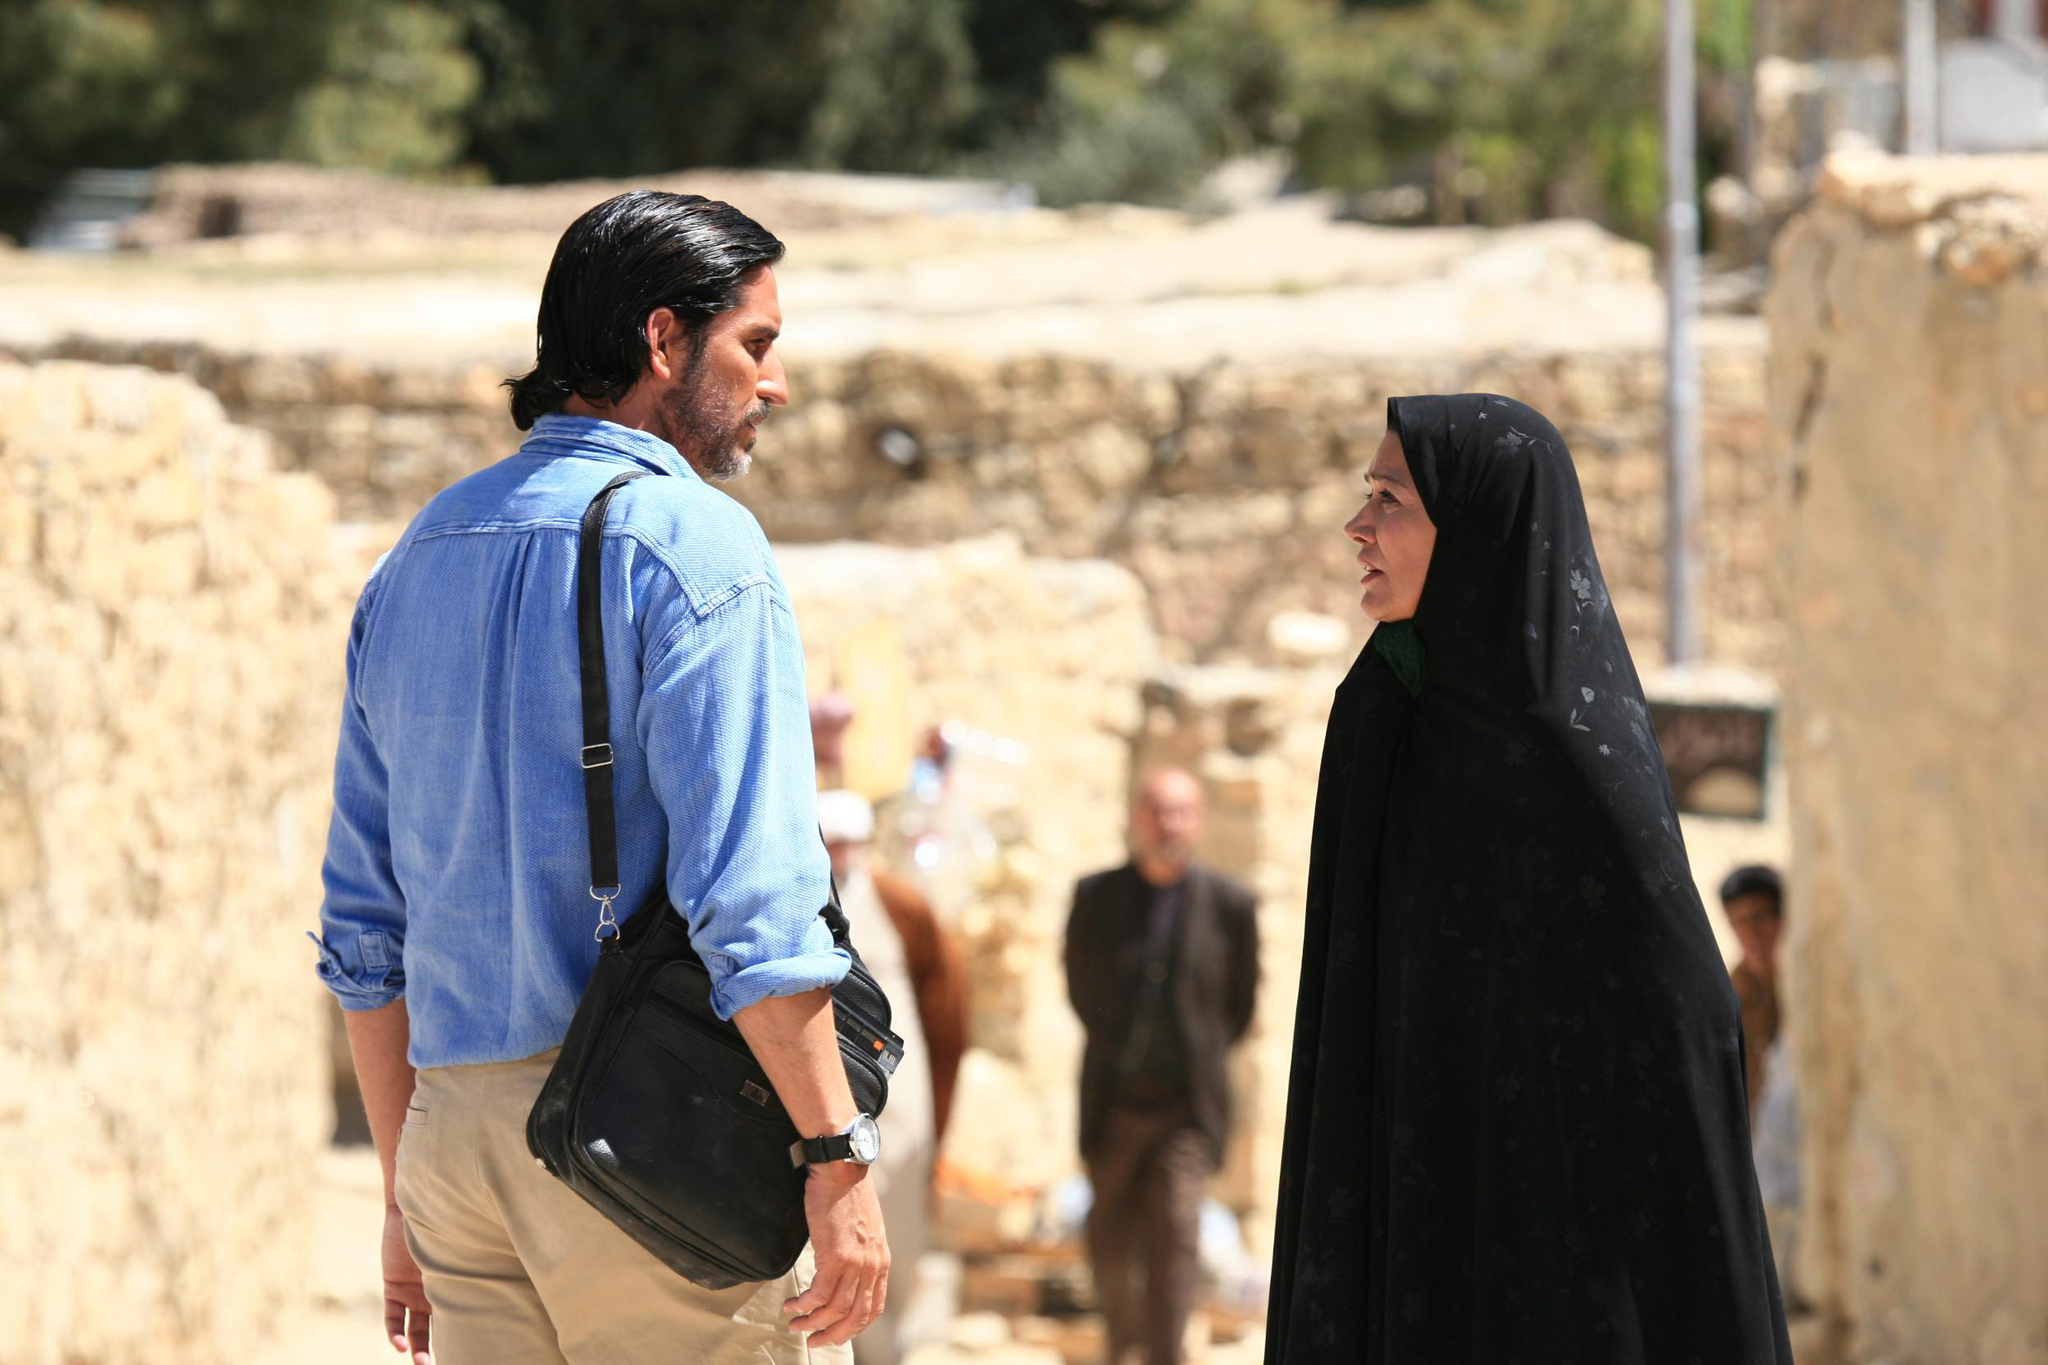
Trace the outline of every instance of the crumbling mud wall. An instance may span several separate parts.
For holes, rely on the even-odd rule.
[[[1217,366],[1178,374],[1060,355],[996,359],[891,351],[793,364],[794,402],[768,423],[751,474],[730,486],[778,544],[857,540],[921,547],[1008,530],[1036,557],[1112,559],[1144,584],[1163,649],[1190,662],[1274,662],[1264,645],[1272,618],[1290,610],[1320,611],[1357,624],[1354,566],[1340,528],[1362,499],[1361,477],[1384,430],[1385,398],[1398,393],[1481,390],[1512,394],[1548,413],[1571,441],[1615,607],[1643,664],[1660,659],[1664,621],[1662,359],[1641,349],[1546,352],[1536,337],[1524,353],[1327,362],[1311,368]],[[339,357],[225,355],[197,346],[74,340],[66,351],[186,372],[219,395],[235,418],[273,434],[286,464],[321,477],[349,519],[406,519],[443,486],[517,448],[495,366],[382,367]],[[1779,660],[1781,610],[1772,590],[1762,332],[1724,318],[1704,356],[1703,628],[1709,657],[1767,670]]]
[[[1792,1031],[1805,1096],[1808,1213],[1799,1267],[1847,1359],[1911,1365],[2037,1365],[2048,1360],[2048,1084],[2048,920],[2042,909],[2048,872],[2048,486],[2048,160],[1876,160],[1830,162],[1816,203],[1778,242],[1772,299],[1772,418],[1782,449],[1792,641],[1788,682],[1795,827]]]
[[[79,363],[0,364],[0,1266],[0,1357],[33,1365],[207,1365],[248,1356],[303,1293],[310,1167],[330,1128],[320,1000],[300,930],[315,896],[347,617],[327,562],[333,498],[315,479],[273,472],[266,438],[228,423],[217,399],[185,379]]]

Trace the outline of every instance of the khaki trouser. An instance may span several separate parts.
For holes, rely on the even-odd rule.
[[[776,1281],[708,1291],[672,1272],[536,1163],[524,1144],[527,1113],[556,1056],[553,1051],[520,1061],[421,1070],[399,1142],[395,1192],[432,1309],[432,1347],[438,1365],[844,1365],[850,1358],[846,1345],[813,1348],[786,1328],[781,1305],[809,1283],[813,1266],[808,1248],[794,1270]]]

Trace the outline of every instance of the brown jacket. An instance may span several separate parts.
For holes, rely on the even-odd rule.
[[[1189,1068],[1189,1108],[1212,1149],[1212,1160],[1220,1163],[1229,1132],[1231,1103],[1226,1070],[1227,1049],[1244,1035],[1252,1017],[1259,977],[1255,898],[1248,890],[1219,872],[1198,865],[1190,870],[1183,929],[1178,934],[1173,1012],[1184,1034]],[[1070,999],[1086,1030],[1080,1097],[1080,1146],[1084,1158],[1094,1155],[1115,1084],[1112,1051],[1120,1034],[1124,972],[1131,953],[1142,949],[1152,892],[1133,865],[1127,865],[1083,878],[1076,886],[1066,937],[1065,960]]]
[[[935,1141],[944,1139],[967,1033],[966,971],[963,956],[953,938],[939,925],[928,899],[909,881],[871,866],[870,872],[880,900],[902,942],[931,1070]]]

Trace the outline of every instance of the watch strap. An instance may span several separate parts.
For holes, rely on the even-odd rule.
[[[793,1144],[791,1150],[793,1165],[804,1165],[849,1160],[853,1153],[852,1137],[848,1132],[816,1138],[803,1139]]]

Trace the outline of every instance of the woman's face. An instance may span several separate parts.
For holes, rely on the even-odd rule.
[[[1418,608],[1437,533],[1416,492],[1399,438],[1389,429],[1378,449],[1366,476],[1368,493],[1365,503],[1344,528],[1347,536],[1359,546],[1357,558],[1363,570],[1361,608],[1369,618],[1380,622],[1410,619]]]

